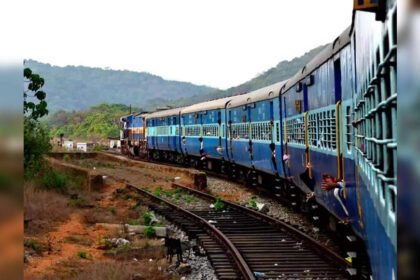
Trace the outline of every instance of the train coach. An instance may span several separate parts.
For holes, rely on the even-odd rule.
[[[277,196],[289,198],[294,205],[316,204],[329,213],[330,217],[328,224],[332,230],[340,223],[347,225],[357,237],[363,240],[370,260],[372,279],[396,279],[396,203],[397,199],[396,176],[396,107],[397,103],[396,82],[396,2],[390,1],[355,1],[352,25],[348,28],[295,75],[288,80],[245,94],[205,102],[186,107],[155,112],[151,114],[136,116],[146,123],[147,152],[154,160],[167,160],[216,171],[246,182],[250,185],[268,188]]]

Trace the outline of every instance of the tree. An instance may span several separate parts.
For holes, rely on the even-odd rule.
[[[25,89],[23,93],[24,99],[24,111],[23,109],[24,117],[24,161],[25,175],[30,176],[35,175],[40,169],[42,165],[42,158],[44,154],[48,152],[51,148],[48,129],[39,122],[39,119],[48,114],[46,98],[46,93],[42,91],[45,81],[40,75],[34,73],[28,68],[24,68],[24,79]]]

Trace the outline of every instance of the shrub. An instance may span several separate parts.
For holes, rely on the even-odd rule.
[[[64,162],[65,161],[69,161],[70,160],[70,156],[67,154],[66,153],[63,157]]]
[[[150,212],[146,212],[143,214],[144,224],[146,225],[150,225],[150,224],[152,220],[152,216]]]
[[[163,188],[159,187],[155,190],[154,194],[155,196],[160,197],[161,197],[162,193],[162,189]]]
[[[144,232],[146,236],[146,237],[151,238],[155,236],[156,235],[156,231],[153,226],[147,226],[144,230]]]
[[[78,253],[77,251],[77,256],[83,259],[87,259],[88,258],[87,253],[83,251],[79,251]]]
[[[249,204],[248,202],[249,207],[256,209],[257,209],[257,205],[256,198],[254,197],[252,197],[249,202]]]
[[[223,209],[224,208],[224,204],[221,198],[219,197],[217,197],[215,202],[214,205],[214,209],[218,211],[219,210]]]
[[[66,188],[66,180],[67,180],[66,176],[56,171],[51,169],[47,169],[41,178],[41,182],[40,182],[42,186],[43,187],[47,189],[54,189],[60,192],[64,192]]]
[[[31,239],[26,239],[28,240],[24,240],[24,246],[31,249],[37,253],[38,254],[40,254],[41,253],[43,248],[42,244],[35,240]]]

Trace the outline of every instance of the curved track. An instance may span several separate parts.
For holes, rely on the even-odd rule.
[[[221,279],[255,279],[254,273],[259,272],[262,279],[348,279],[345,272],[349,265],[345,260],[334,252],[328,249],[307,235],[285,223],[258,212],[224,200],[225,207],[218,211],[211,209],[210,211],[201,209],[188,211],[182,209],[173,211],[179,207],[165,200],[132,185],[127,186],[145,194],[157,201],[161,200],[169,204],[171,209],[154,209],[170,219],[180,211],[185,216],[173,222],[183,225],[187,232],[196,236],[206,250],[220,280]],[[192,194],[209,201],[213,201],[217,198],[210,195],[175,183],[175,187],[183,188]],[[190,220],[200,221],[194,227],[188,224]],[[229,258],[222,256],[224,248],[228,252]],[[232,274],[236,270],[237,276]],[[229,274],[222,274],[228,270]],[[215,244],[220,246],[216,249]],[[184,217],[188,214],[188,219]]]

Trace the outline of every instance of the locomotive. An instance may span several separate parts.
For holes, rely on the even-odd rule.
[[[290,79],[244,94],[209,101],[185,107],[168,109],[145,114],[125,116],[121,118],[121,136],[123,152],[156,160],[164,160],[202,168],[225,174],[254,186],[266,187],[277,196],[288,199],[292,205],[310,204],[319,206],[330,214],[333,220],[346,224],[364,243],[369,259],[373,279],[396,279],[396,235],[397,171],[396,110],[397,106],[396,73],[396,2],[392,0],[355,0],[352,24],[330,44]]]

